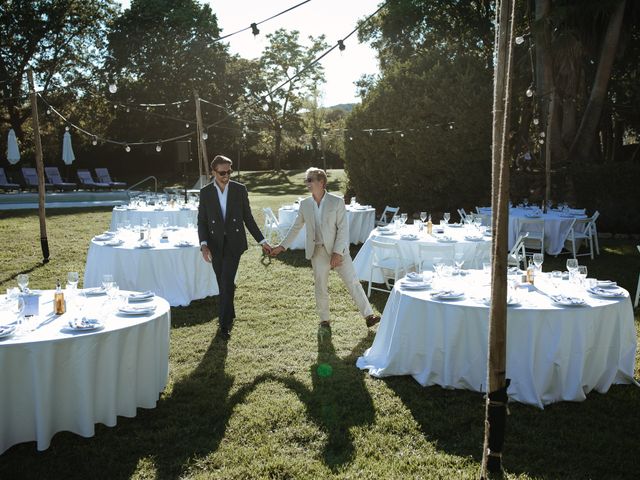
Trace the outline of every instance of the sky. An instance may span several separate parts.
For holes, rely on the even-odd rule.
[[[299,31],[302,44],[310,34],[315,37],[324,34],[330,47],[356,28],[357,20],[365,18],[377,10],[381,0],[313,0],[258,26],[260,34],[255,38],[250,30],[235,35],[225,40],[229,45],[230,53],[239,55],[245,58],[258,58],[267,44],[266,35],[280,28]],[[378,74],[378,68],[374,50],[365,44],[359,44],[356,32],[345,43],[346,49],[341,53],[337,48],[327,55],[321,62],[325,70],[326,82],[323,87],[324,92],[322,103],[326,107],[344,103],[359,103],[354,82],[364,74]],[[222,31],[222,36],[247,27],[252,23],[257,23],[295,5],[304,0],[206,0],[211,6],[218,19],[218,24]],[[128,8],[130,0],[121,0],[122,8]]]

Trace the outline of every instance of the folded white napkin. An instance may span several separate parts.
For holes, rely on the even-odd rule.
[[[90,329],[94,329],[102,326],[98,319],[89,319],[85,317],[81,318],[77,318],[69,320],[68,324],[70,328],[78,330]]]
[[[146,240],[142,240],[144,241],[140,241],[136,246],[136,248],[153,248],[154,246],[152,243]]]
[[[418,239],[418,236],[414,234],[403,234],[405,235],[401,235],[401,239],[408,240],[414,240]]]
[[[554,295],[550,297],[554,302],[561,304],[582,305],[586,303],[582,298],[565,295]]]
[[[112,239],[105,241],[105,245],[112,246],[118,246],[123,244],[125,242],[121,239],[116,239],[112,238]]]
[[[187,240],[180,240],[176,242],[175,241],[174,246],[179,247],[186,247],[195,245],[191,242]]]
[[[408,281],[417,282],[422,282],[424,278],[422,274],[417,272],[410,272],[406,275],[405,279]]]
[[[97,241],[104,241],[109,240],[113,238],[113,235],[104,233],[105,234],[96,235],[93,239]]]
[[[598,280],[597,282],[597,286],[602,288],[611,287],[617,287],[617,282],[609,280]]]
[[[129,301],[137,301],[149,299],[154,297],[155,296],[154,292],[150,291],[145,291],[147,292],[138,292],[130,293],[128,297]]]
[[[14,325],[0,325],[0,336],[7,336],[11,334],[15,331],[16,326]]]
[[[106,290],[102,287],[98,287],[94,288],[83,289],[85,295],[90,296],[102,295],[106,294]]]
[[[156,305],[139,306],[131,305],[124,305],[119,308],[120,313],[139,314],[150,313],[156,310]]]

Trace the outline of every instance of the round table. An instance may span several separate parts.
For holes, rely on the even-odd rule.
[[[558,401],[582,401],[592,389],[604,394],[613,383],[636,383],[633,377],[636,347],[636,336],[632,306],[627,292],[619,299],[596,298],[577,287],[571,291],[586,300],[586,306],[555,306],[548,295],[555,290],[550,284],[540,281],[534,289],[519,288],[520,305],[508,307],[506,376],[511,382],[508,392],[511,399],[539,407]],[[478,271],[452,279],[454,287],[465,292],[464,298],[456,301],[436,300],[431,290],[411,291],[395,285],[386,304],[380,325],[372,346],[357,361],[357,366],[374,376],[411,375],[423,386],[439,385],[445,388],[464,389],[480,392],[486,392],[489,308],[481,298],[489,295],[489,277]]]
[[[462,253],[464,261],[463,268],[477,268],[482,266],[482,262],[491,255],[491,237],[486,235],[476,241],[480,232],[475,226],[434,226],[430,236],[424,228],[421,232],[415,224],[403,226],[399,230],[391,232],[384,232],[378,228],[373,230],[356,256],[353,262],[358,278],[363,281],[369,281],[371,272],[372,252],[371,239],[397,244],[403,257],[415,264],[419,265],[421,261],[420,250],[420,245],[431,246],[435,250],[438,246],[450,244],[454,246],[454,254]],[[372,279],[374,283],[382,283],[384,280],[379,270],[375,270]],[[410,240],[402,238],[413,234],[418,238]],[[470,241],[466,238],[475,238]],[[435,233],[440,231],[444,233]]]
[[[588,217],[584,214],[550,210],[546,213],[541,213],[536,207],[514,207],[509,209],[509,230],[508,247],[512,248],[518,237],[522,220],[539,218],[543,218],[545,232],[544,236],[545,248],[546,253],[553,255],[557,255],[563,251],[564,243],[567,238],[574,219],[583,219]],[[480,215],[484,218],[491,216],[491,208],[479,208]],[[576,231],[583,231],[585,226],[583,226]]]
[[[186,227],[190,224],[196,225],[198,209],[195,206],[185,205],[180,207],[159,207],[149,206],[132,208],[128,206],[114,207],[112,215],[110,230],[116,230],[119,223],[123,226],[128,223],[132,226],[143,224],[143,219],[147,219],[154,228],[162,225],[165,218],[169,226]]]
[[[346,205],[347,215],[347,220],[349,228],[349,238],[351,244],[357,244],[364,243],[375,226],[375,209],[368,206],[356,206]],[[294,205],[286,205],[279,208],[278,215],[278,220],[281,226],[289,226],[293,224],[298,213],[298,204]],[[290,247],[290,249],[305,249],[305,238],[306,226],[303,226],[298,235]]]
[[[53,291],[42,291],[39,298],[39,316],[30,318],[29,324],[36,329],[21,336],[13,336],[0,339],[0,444],[0,454],[17,443],[35,441],[38,450],[47,450],[53,436],[59,431],[70,431],[84,437],[93,437],[95,423],[116,426],[118,416],[135,417],[137,407],[154,408],[167,382],[170,320],[170,308],[166,300],[158,297],[147,303],[155,305],[155,312],[146,315],[124,316],[117,312],[115,307],[106,302],[106,296],[67,298],[67,313],[59,316],[51,314]],[[78,332],[66,328],[70,319],[78,317],[77,302],[84,302],[83,316],[100,319],[104,326],[101,330]],[[8,320],[4,316],[0,322]]]
[[[127,230],[117,235],[125,242],[118,246],[110,246],[107,241],[92,240],[88,251],[84,277],[84,288],[101,286],[103,274],[112,274],[115,282],[124,290],[151,290],[161,297],[166,298],[171,306],[188,306],[192,301],[219,294],[215,276],[211,264],[204,261],[200,252],[197,229],[176,229],[168,232],[168,239],[161,240],[162,229],[152,229],[151,234],[153,248],[139,248],[138,235],[134,230]],[[190,242],[189,246],[177,246],[181,240]]]

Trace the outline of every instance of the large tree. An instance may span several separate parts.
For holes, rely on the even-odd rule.
[[[26,100],[27,90],[25,71],[29,68],[33,69],[37,89],[46,96],[53,90],[63,86],[69,92],[83,90],[97,76],[102,63],[105,33],[116,11],[113,0],[38,0],[34,1],[4,0],[0,5],[0,118],[15,130],[19,138],[23,138],[23,125],[32,113]]]
[[[300,113],[305,97],[311,89],[324,80],[323,68],[320,63],[312,63],[320,52],[328,47],[323,36],[316,38],[309,36],[309,47],[304,47],[299,40],[299,32],[280,29],[267,36],[269,43],[256,63],[248,81],[249,96],[253,101],[254,107],[251,114],[258,127],[269,133],[273,146],[273,168],[278,171],[281,167],[281,153],[284,134],[288,133],[298,136],[302,131],[302,123]]]

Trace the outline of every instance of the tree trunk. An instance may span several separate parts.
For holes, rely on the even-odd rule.
[[[494,74],[492,192],[493,251],[491,278],[492,287],[489,326],[487,369],[487,396],[485,408],[485,431],[481,478],[486,479],[489,474],[502,472],[502,451],[504,443],[506,416],[508,379],[506,379],[507,273],[508,202],[509,198],[509,162],[508,158],[510,133],[511,77],[513,58],[515,11],[516,0],[502,0],[496,8],[497,21],[496,64]]]
[[[594,146],[594,140],[599,124],[607,93],[607,88],[612,69],[619,40],[626,4],[626,0],[620,0],[614,12],[609,20],[590,97],[577,133],[569,152],[569,162],[578,163],[587,161]]]
[[[536,0],[535,7],[535,16],[536,24],[543,26],[535,30],[536,64],[535,88],[538,100],[540,118],[545,122],[548,115],[548,99],[546,93],[554,89],[553,68],[553,61],[551,49],[551,24],[549,18],[551,10],[551,0]],[[546,122],[541,126],[544,132],[546,129]]]
[[[275,132],[274,147],[274,163],[273,167],[274,171],[279,171],[281,168],[281,164],[280,157],[281,153],[282,133],[280,128],[276,127]]]

